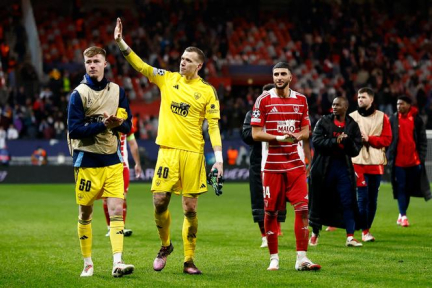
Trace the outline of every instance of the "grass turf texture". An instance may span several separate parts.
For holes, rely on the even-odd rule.
[[[345,232],[340,229],[334,232],[322,232],[318,247],[310,247],[308,254],[311,260],[322,265],[322,270],[318,272],[295,272],[295,241],[293,231],[293,212],[289,206],[287,222],[282,225],[284,235],[279,239],[280,271],[267,271],[269,256],[267,249],[259,248],[261,239],[257,225],[252,222],[248,185],[226,183],[222,197],[216,197],[212,191],[201,197],[198,206],[199,229],[195,264],[203,271],[203,275],[194,276],[182,274],[183,254],[181,231],[183,218],[180,197],[172,197],[170,208],[172,217],[171,236],[175,248],[163,272],[153,272],[152,264],[160,246],[153,218],[153,207],[148,184],[132,184],[128,196],[127,228],[133,229],[133,236],[125,239],[124,258],[126,262],[134,264],[136,269],[134,274],[116,279],[111,276],[112,261],[109,237],[105,237],[106,227],[101,201],[96,201],[93,219],[93,259],[95,267],[94,277],[80,278],[82,263],[76,229],[78,208],[75,203],[74,185],[0,185],[0,213],[1,217],[0,252],[3,266],[0,281],[0,287],[120,287],[227,287],[432,287],[432,203],[425,203],[423,199],[413,197],[408,213],[411,226],[407,229],[395,225],[398,213],[396,201],[392,199],[390,185],[383,184],[380,191],[377,216],[371,231],[378,241],[374,243],[366,243],[360,248],[345,248]],[[360,232],[356,232],[356,238],[360,239]]]

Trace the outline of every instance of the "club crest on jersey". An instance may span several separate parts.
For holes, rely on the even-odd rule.
[[[284,121],[278,121],[277,124],[277,130],[278,132],[283,134],[290,133],[294,133],[296,128],[295,127],[295,120],[286,120]]]
[[[195,91],[194,96],[197,101],[201,96],[201,93],[197,92],[196,93]]]
[[[190,107],[190,104],[184,103],[183,102],[179,103],[173,101],[171,104],[171,109],[173,113],[181,116],[185,117],[188,115]]]
[[[299,108],[301,108],[297,105],[294,105],[293,108],[294,112],[297,113],[299,112]]]

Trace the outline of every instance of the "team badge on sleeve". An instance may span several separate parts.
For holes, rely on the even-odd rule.
[[[159,76],[163,76],[165,74],[166,70],[162,69],[153,68],[153,74],[154,76],[158,75]]]
[[[258,110],[253,110],[252,115],[253,118],[259,118],[260,116],[260,111]]]

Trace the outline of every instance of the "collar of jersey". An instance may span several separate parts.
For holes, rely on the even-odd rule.
[[[92,80],[90,76],[87,74],[85,74],[82,81],[81,80],[81,84],[85,84],[89,86],[90,88],[94,90],[99,91],[103,90],[108,84],[110,82],[104,77],[100,82]]]
[[[201,77],[199,77],[189,80],[187,80],[185,76],[182,76],[183,81],[190,84],[191,83],[197,82],[201,80]]]

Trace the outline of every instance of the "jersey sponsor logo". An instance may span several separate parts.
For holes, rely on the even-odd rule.
[[[195,92],[194,95],[195,99],[197,100],[202,96],[201,93],[197,92]]]
[[[259,118],[260,116],[260,110],[256,109],[254,111],[253,109],[252,116],[254,118]]]
[[[190,107],[190,104],[184,103],[183,102],[179,103],[173,101],[171,105],[171,109],[173,113],[181,116],[185,117],[188,115]]]
[[[280,133],[284,133],[282,134],[289,133],[294,133],[295,131],[295,120],[286,120],[284,121],[278,121],[277,124],[277,131]]]
[[[179,89],[179,85],[175,85],[172,87],[178,90]]]
[[[277,113],[278,111],[276,107],[273,107],[270,112],[271,113]]]

